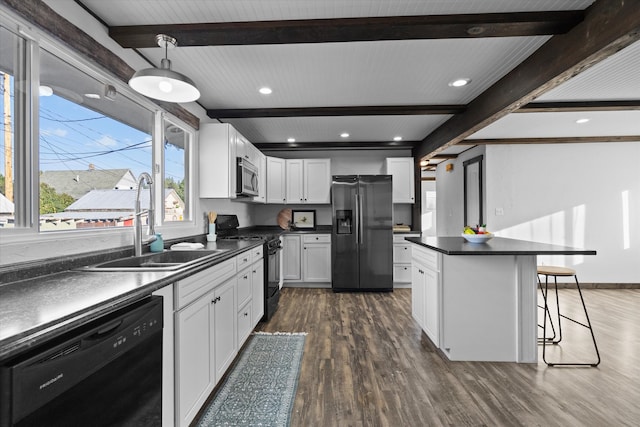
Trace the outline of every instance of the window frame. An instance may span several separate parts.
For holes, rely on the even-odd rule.
[[[156,215],[156,224],[161,232],[164,228],[172,234],[192,234],[197,227],[195,215],[196,186],[193,181],[194,152],[197,130],[163,109],[158,105],[134,91],[124,82],[103,68],[91,63],[80,55],[49,36],[39,29],[22,25],[19,21],[0,12],[0,24],[18,37],[18,56],[24,70],[26,93],[19,104],[16,99],[15,117],[14,156],[15,161],[14,176],[14,192],[16,208],[15,217],[15,228],[0,228],[0,239],[7,244],[55,240],[81,240],[94,236],[100,236],[107,241],[116,242],[119,246],[126,245],[132,232],[131,227],[112,227],[55,231],[40,231],[39,192],[39,98],[38,89],[40,78],[39,50],[43,49],[79,70],[100,81],[114,86],[117,92],[150,111],[152,115],[152,157],[151,174],[161,185],[156,185],[156,212],[164,211],[163,188],[164,165],[163,152],[163,121],[167,120],[181,127],[189,136],[189,150],[185,150],[185,192],[188,192],[188,215],[181,221],[163,223],[161,215]]]

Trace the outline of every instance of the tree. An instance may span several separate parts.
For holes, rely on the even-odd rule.
[[[40,214],[44,214],[61,212],[75,201],[73,197],[65,193],[57,193],[54,188],[44,183],[40,183]]]
[[[4,175],[0,174],[0,194],[5,195],[5,179]]]

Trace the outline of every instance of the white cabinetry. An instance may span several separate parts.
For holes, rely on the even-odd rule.
[[[409,287],[412,280],[411,267],[411,243],[405,240],[405,237],[419,237],[420,233],[403,233],[401,234],[394,234],[393,239],[393,277],[394,287]]]
[[[414,165],[414,161],[412,157],[402,157],[400,158],[386,158],[386,173],[393,176],[393,194],[392,198],[394,203],[414,203],[415,199],[415,188]]]
[[[280,204],[330,204],[331,173],[330,159],[281,159],[267,156],[267,203]]]
[[[201,198],[236,198],[236,181],[237,157],[243,157],[259,169],[259,195],[252,198],[240,198],[244,201],[266,203],[266,188],[260,192],[260,181],[266,181],[266,165],[265,156],[232,126],[226,123],[210,123],[201,125],[199,132],[199,186]]]
[[[232,363],[240,348],[257,322],[262,318],[264,299],[264,287],[263,247],[259,246],[248,250],[235,257],[179,281],[174,287],[175,315],[175,417],[177,426],[188,426],[192,421],[208,398],[210,394]]]
[[[163,296],[163,316],[164,320],[163,331],[162,391],[162,426],[172,426],[175,424],[174,401],[175,386],[174,381],[174,320],[173,315],[174,299],[174,285],[168,285],[154,292],[153,295]]]
[[[435,251],[413,244],[412,251],[412,313],[414,317],[431,340],[438,348],[440,345],[440,328],[441,286],[440,275],[441,255]]]
[[[302,254],[302,269],[304,282],[331,282],[331,235],[327,234],[305,234],[302,238],[303,242],[302,245],[303,249]]]
[[[301,281],[301,234],[286,234],[282,236],[282,244],[283,248],[282,252],[283,260],[283,279],[286,281]]]
[[[317,234],[286,234],[282,236],[283,244],[283,277],[285,284],[297,282],[308,283],[331,283],[331,234]]]
[[[266,186],[267,190],[266,199],[267,203],[272,204],[282,204],[286,203],[286,164],[284,159],[266,156],[267,181]]]

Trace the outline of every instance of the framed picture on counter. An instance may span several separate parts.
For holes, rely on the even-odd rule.
[[[316,210],[292,210],[292,228],[296,229],[305,230],[315,230],[316,226]]]

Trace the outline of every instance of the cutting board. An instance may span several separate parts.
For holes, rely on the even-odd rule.
[[[277,222],[280,227],[285,230],[289,229],[292,216],[292,210],[290,209],[282,209],[278,214],[277,218]]]

